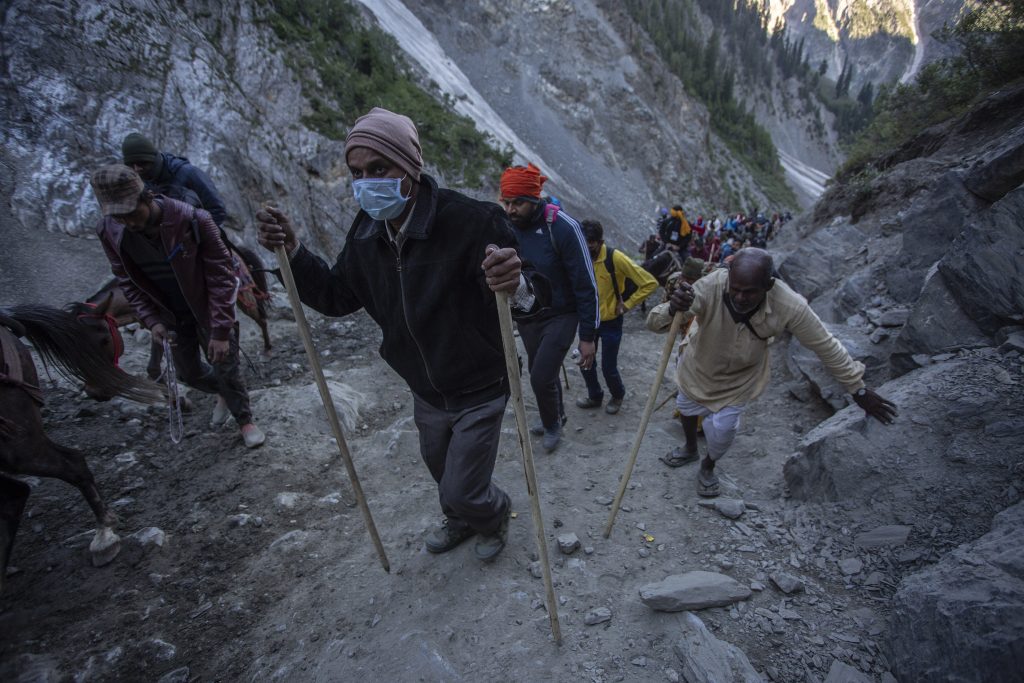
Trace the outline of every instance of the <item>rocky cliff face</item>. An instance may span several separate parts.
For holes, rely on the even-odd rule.
[[[868,519],[879,524],[903,522],[935,524],[932,533],[961,548],[920,573],[906,576],[897,592],[888,647],[893,670],[906,680],[945,679],[1009,680],[1018,675],[1019,652],[992,654],[993,643],[1016,642],[1023,627],[1020,605],[1019,560],[1009,549],[1020,530],[1019,506],[997,517],[991,534],[972,544],[989,526],[994,514],[1020,500],[1024,425],[1020,412],[1024,343],[1024,282],[1021,271],[1024,237],[1024,130],[1018,113],[1024,105],[1024,86],[1018,84],[991,95],[959,119],[934,127],[888,155],[881,172],[832,189],[784,238],[783,276],[812,301],[812,306],[872,368],[869,380],[873,385],[895,376],[879,390],[900,405],[898,426],[889,430],[865,423],[859,411],[843,411],[810,433],[784,468],[791,495],[807,501],[871,501]],[[818,375],[795,348],[792,361],[811,381]]]
[[[827,66],[826,75],[835,80],[847,63],[855,69],[851,89],[855,93],[869,80],[877,85],[910,79],[922,65],[946,55],[946,48],[931,37],[946,23],[953,24],[964,2],[956,0],[769,0],[768,5],[772,24],[781,19],[792,39],[805,41],[805,53],[811,65],[816,68],[824,60]]]
[[[339,247],[353,211],[340,143],[326,138],[301,123],[310,110],[299,78],[267,23],[268,5],[249,1],[168,3],[155,0],[107,3],[78,0],[74,2],[13,2],[3,14],[3,61],[0,184],[5,230],[18,234],[22,245],[40,230],[89,237],[99,215],[87,179],[92,168],[119,159],[121,138],[133,130],[149,135],[163,149],[186,157],[209,173],[225,198],[236,238],[252,242],[251,218],[262,201],[275,200],[303,226],[305,237],[329,253]],[[453,13],[448,3],[426,2],[411,7],[509,126],[535,150],[554,179],[548,189],[565,199],[572,213],[605,219],[613,238],[628,244],[647,231],[656,206],[679,200],[692,210],[733,208],[737,197],[750,204],[768,204],[752,179],[709,130],[707,111],[687,95],[614,2],[519,0],[513,3],[476,2]],[[10,256],[47,280],[67,280],[70,272],[50,266],[37,247],[24,247]],[[104,270],[97,250],[78,278],[77,291],[88,288]]]
[[[90,235],[99,213],[88,183],[90,171],[101,164],[120,161],[120,141],[128,131],[142,131],[164,149],[186,157],[209,172],[225,198],[234,230],[244,230],[262,201],[274,200],[298,218],[299,225],[319,227],[312,239],[325,247],[339,244],[351,213],[339,144],[314,133],[298,122],[306,107],[297,77],[286,66],[271,33],[262,22],[262,5],[244,1],[172,3],[142,1],[127,3],[71,2],[18,2],[8,5],[3,18],[3,80],[0,89],[2,156],[0,187],[10,213],[4,216],[5,229],[49,230],[74,235]],[[46,276],[46,262],[33,251],[16,251],[6,258],[37,260]]]

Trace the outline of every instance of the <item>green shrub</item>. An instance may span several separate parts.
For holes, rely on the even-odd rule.
[[[913,83],[881,88],[874,104],[875,118],[851,146],[847,160],[837,174],[837,178],[846,178],[861,172],[869,165],[877,164],[883,155],[904,145],[925,128],[947,121],[964,113],[979,99],[997,88],[1021,77],[1024,60],[1024,0],[981,0],[977,7],[965,14],[956,25],[937,34],[938,39],[959,44],[961,55],[934,62],[921,69]]]
[[[455,113],[450,98],[437,92],[429,93],[418,86],[395,40],[377,28],[363,26],[354,7],[346,0],[266,0],[268,10],[266,19],[283,45],[287,61],[303,78],[303,89],[313,110],[302,120],[307,126],[332,139],[344,140],[350,125],[376,105],[408,116],[417,124],[425,158],[452,179],[459,179],[468,186],[480,186],[497,175],[503,167],[511,164],[511,150],[496,148],[489,137],[477,130],[471,120]]]

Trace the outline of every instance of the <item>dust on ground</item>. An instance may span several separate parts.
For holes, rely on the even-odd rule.
[[[262,360],[255,327],[243,320],[243,345],[254,364],[247,373],[256,417],[269,436],[262,449],[245,450],[233,426],[208,427],[213,398],[192,391],[196,411],[185,416],[186,439],[177,447],[168,440],[166,411],[119,402],[97,405],[66,384],[47,391],[46,428],[52,439],[85,450],[102,492],[119,516],[124,549],[110,566],[92,568],[87,548],[94,522],[79,492],[56,480],[36,480],[10,563],[14,566],[0,603],[0,672],[6,680],[110,680],[679,681],[682,666],[676,652],[681,614],[653,612],[638,597],[639,586],[696,568],[723,573],[754,589],[748,601],[697,612],[715,636],[739,646],[764,676],[783,681],[823,679],[836,658],[877,678],[888,669],[881,651],[888,599],[906,566],[887,550],[868,553],[852,548],[859,510],[853,505],[801,505],[786,499],[781,467],[803,433],[829,415],[823,405],[802,402],[788,392],[785,364],[774,358],[772,388],[749,409],[733,450],[720,465],[725,496],[745,499],[748,510],[735,521],[697,504],[694,465],[670,470],[656,458],[683,439],[669,403],[653,416],[610,540],[601,537],[666,338],[646,332],[638,310],[627,315],[620,365],[628,390],[622,412],[613,416],[574,407],[585,388],[579,373],[570,369],[565,439],[553,455],[535,443],[535,460],[564,643],[556,647],[550,634],[542,581],[529,571],[537,553],[512,408],[508,408],[494,480],[511,494],[515,511],[508,546],[493,565],[475,560],[471,542],[439,557],[425,552],[420,537],[440,519],[434,484],[419,458],[409,391],[376,354],[381,333],[364,313],[340,320],[312,317],[320,358],[342,394],[349,446],[392,567],[389,575],[380,565],[331,439],[293,322],[273,321],[274,355]],[[128,339],[126,366],[140,373],[149,344]],[[802,581],[803,591],[784,595],[768,578],[780,570]],[[584,546],[568,557],[558,551],[556,535],[575,532]],[[856,576],[843,573],[837,561],[858,556],[864,567]],[[609,607],[611,620],[586,626],[587,612]],[[675,388],[667,379],[660,390],[663,399]],[[535,415],[527,386],[528,414]]]

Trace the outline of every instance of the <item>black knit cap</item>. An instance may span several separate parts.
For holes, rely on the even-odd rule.
[[[153,143],[147,138],[139,133],[131,133],[125,137],[122,143],[122,156],[125,164],[130,164],[134,162],[144,162],[151,163],[156,162],[159,152]]]

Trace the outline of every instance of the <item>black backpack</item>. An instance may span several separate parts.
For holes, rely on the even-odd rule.
[[[619,302],[623,302],[628,299],[637,291],[638,287],[634,281],[628,277],[625,279],[623,291],[620,293],[616,275],[613,257],[615,249],[611,247],[606,247],[606,253],[605,266],[611,277],[613,289]]]

